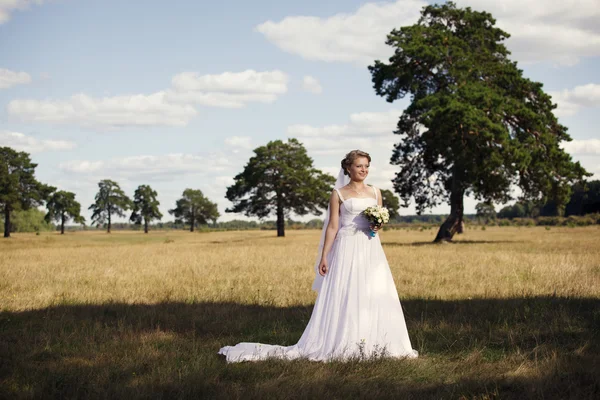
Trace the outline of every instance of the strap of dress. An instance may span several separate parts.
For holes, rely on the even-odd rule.
[[[373,186],[371,186],[375,195],[375,200],[378,201],[378,196],[376,188]]]
[[[337,193],[339,197],[342,202],[344,201],[344,199],[340,192],[337,188],[334,188],[334,189]]]

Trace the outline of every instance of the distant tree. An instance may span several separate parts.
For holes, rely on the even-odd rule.
[[[571,185],[589,174],[559,146],[562,142],[571,140],[566,127],[560,124],[553,113],[555,107],[550,96],[542,90],[542,84],[524,78],[522,71],[508,58],[509,53],[503,43],[510,35],[495,26],[495,19],[489,13],[457,8],[453,1],[424,7],[418,24],[393,30],[387,37],[387,44],[396,49],[388,64],[376,60],[369,68],[376,93],[391,102],[409,96],[410,103],[400,118],[395,134],[402,135],[392,154],[392,164],[401,167],[393,181],[395,190],[406,204],[414,197],[418,213],[445,202],[450,204],[450,215],[441,226],[434,241],[451,240],[454,234],[461,232],[464,213],[464,196],[472,195],[479,200],[505,203],[511,199],[511,186],[520,186],[525,200],[552,199],[563,205],[568,201]]]
[[[64,234],[64,226],[67,221],[72,218],[77,224],[85,224],[85,218],[80,215],[81,211],[81,206],[75,199],[75,193],[64,191],[57,191],[51,194],[47,202],[47,206],[48,212],[45,217],[45,220],[49,222],[54,221],[58,221],[60,224],[60,228],[61,234]]]
[[[322,209],[327,207],[329,196],[336,179],[313,167],[313,161],[308,155],[303,145],[296,139],[290,138],[287,143],[280,140],[272,141],[254,150],[255,155],[250,158],[243,171],[234,178],[235,183],[227,188],[226,197],[234,205],[225,212],[243,213],[247,216],[256,216],[262,219],[274,213],[277,219],[277,237],[285,236],[285,219],[292,211],[298,215],[305,215],[309,213],[319,215]]]
[[[140,185],[136,190],[134,195],[132,211],[130,218],[131,221],[138,225],[144,224],[144,232],[148,234],[148,227],[150,222],[155,219],[159,220],[163,217],[158,208],[160,204],[157,198],[157,192],[147,185]]]
[[[38,232],[51,231],[55,229],[54,225],[46,221],[44,217],[45,216],[45,212],[37,208],[30,208],[26,210],[16,210],[11,213],[11,233],[18,232]],[[4,218],[0,215],[0,223],[4,224]]]
[[[306,223],[306,228],[313,229],[321,229],[323,226],[324,221],[321,219],[317,218],[314,218],[307,222]]]
[[[540,211],[540,216],[546,216],[544,217],[555,216],[563,216],[564,211],[564,207],[561,207],[561,206],[557,201],[553,200],[549,200],[541,206]]]
[[[573,185],[573,192],[570,200],[565,209],[565,216],[576,215],[584,215],[588,213],[600,212],[600,179]]]
[[[497,214],[498,218],[507,219],[522,218],[527,216],[525,208],[522,203],[517,202],[513,205],[503,207]]]
[[[98,182],[99,190],[95,197],[95,202],[88,209],[93,211],[92,218],[92,222],[97,225],[101,225],[107,222],[107,233],[111,233],[112,216],[116,215],[121,217],[125,217],[125,212],[131,208],[132,202],[125,194],[117,183],[108,179]]]
[[[400,207],[400,205],[398,197],[394,195],[392,191],[385,189],[381,190],[382,202],[383,206],[387,208],[389,212],[390,220],[391,221],[395,220],[399,215],[398,211]]]
[[[570,200],[565,207],[565,216],[576,215],[583,215],[583,206],[585,201],[586,193],[586,189],[585,182],[581,183],[577,183],[573,186]]]
[[[487,223],[496,219],[496,212],[493,204],[488,202],[480,202],[475,206],[476,213],[476,217],[481,220],[483,220]]]
[[[516,203],[519,204],[523,207],[525,217],[534,218],[539,216],[540,214],[540,207],[539,202],[534,201],[530,200],[523,200]]]
[[[586,188],[583,207],[582,214],[596,213],[600,213],[600,180],[595,180],[586,182]]]
[[[190,225],[190,232],[193,232],[196,225],[199,224],[208,224],[208,221],[211,221],[215,224],[220,215],[216,204],[207,199],[203,194],[201,190],[194,190],[189,188],[184,190],[182,197],[176,201],[176,207],[168,211],[168,212],[175,217],[175,223],[181,223]]]
[[[10,237],[11,227],[11,214],[13,211],[26,210],[42,205],[49,193],[55,190],[55,188],[41,183],[36,180],[34,175],[37,164],[31,162],[29,154],[25,152],[18,152],[9,147],[0,147],[0,209],[4,218],[4,238]]]

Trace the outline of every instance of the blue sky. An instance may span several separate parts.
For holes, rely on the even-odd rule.
[[[252,154],[252,149],[274,139],[300,138],[318,167],[334,174],[344,153],[357,147],[370,152],[374,158],[369,183],[388,189],[396,168],[388,164],[395,137],[391,132],[406,102],[389,103],[374,94],[366,66],[376,58],[385,59],[391,51],[384,44],[385,36],[392,28],[414,23],[425,0],[370,2],[352,0],[288,2],[276,1],[222,1],[0,0],[0,144],[30,152],[38,167],[37,176],[43,182],[74,192],[85,210],[92,203],[99,179],[115,179],[130,196],[139,184],[149,184],[158,191],[165,220],[171,219],[167,211],[185,188],[198,188],[219,205],[224,220],[242,217],[224,212],[229,203],[224,197],[225,189]],[[492,12],[500,26],[513,35],[507,45],[529,78],[542,82],[558,104],[557,114],[575,140],[565,148],[590,171],[600,176],[600,80],[597,73],[600,67],[600,5],[597,0],[549,2],[541,0],[458,0],[458,4]],[[474,212],[474,200],[466,201],[466,212]],[[430,210],[435,213],[448,212],[448,206]],[[411,206],[400,213],[413,214]]]

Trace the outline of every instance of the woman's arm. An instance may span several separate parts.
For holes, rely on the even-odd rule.
[[[326,231],[324,244],[321,261],[319,268],[320,275],[324,276],[328,270],[327,257],[335,239],[339,225],[339,213],[340,201],[337,192],[334,190],[331,195],[330,199],[329,210],[330,210],[329,221]]]

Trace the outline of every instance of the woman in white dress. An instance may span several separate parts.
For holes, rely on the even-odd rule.
[[[313,287],[318,293],[312,315],[304,332],[297,344],[290,346],[271,345],[256,343],[241,343],[221,348],[219,354],[225,355],[228,362],[263,360],[272,357],[291,359],[302,358],[317,361],[344,360],[383,357],[415,358],[418,353],[412,349],[403,313],[391,272],[378,235],[371,237],[371,229],[377,231],[377,227],[371,227],[362,212],[368,207],[382,203],[380,190],[363,183],[368,175],[371,158],[368,153],[354,149],[342,161],[342,166],[335,188],[332,192],[316,265],[316,275]]]

